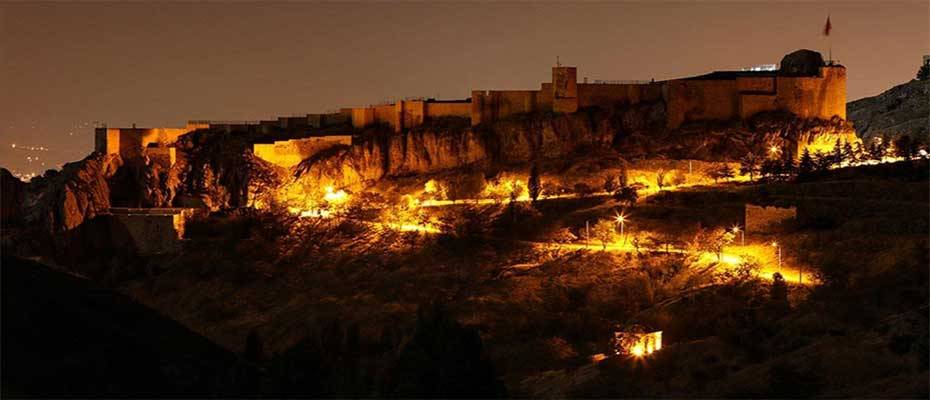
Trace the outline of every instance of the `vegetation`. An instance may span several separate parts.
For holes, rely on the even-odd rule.
[[[539,173],[539,168],[538,164],[534,164],[531,170],[527,185],[530,197],[534,203],[537,201],[542,191]]]
[[[916,75],[916,79],[921,81],[925,81],[929,79],[930,79],[930,63],[924,62],[919,69]]]

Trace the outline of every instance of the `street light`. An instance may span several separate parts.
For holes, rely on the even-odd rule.
[[[778,265],[778,270],[779,274],[781,272],[782,264],[782,255],[781,248],[778,244],[777,242],[773,241],[771,245],[777,249]]]
[[[624,245],[625,243],[625,234],[624,236],[625,223],[627,220],[626,215],[622,213],[618,213],[617,215],[616,213],[615,219],[616,223],[620,225],[621,231],[621,236],[624,240]]]
[[[732,232],[733,230],[734,234],[739,233],[741,236],[741,246],[745,246],[745,231],[741,230],[739,226],[740,225],[736,225],[732,227]]]

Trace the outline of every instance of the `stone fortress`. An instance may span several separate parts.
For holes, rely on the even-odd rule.
[[[825,62],[819,53],[809,50],[799,50],[784,56],[777,70],[719,71],[700,76],[651,82],[577,82],[577,68],[558,65],[552,68],[552,81],[542,83],[539,90],[474,90],[470,98],[460,100],[414,99],[397,101],[393,103],[341,109],[337,112],[280,118],[266,121],[190,121],[185,128],[96,128],[95,148],[98,152],[119,154],[125,158],[149,157],[152,161],[168,166],[173,164],[176,156],[172,144],[182,135],[200,129],[230,131],[253,130],[271,134],[284,131],[292,133],[286,140],[254,144],[254,154],[281,167],[291,167],[318,152],[333,146],[351,144],[352,131],[375,125],[389,126],[394,132],[402,132],[439,118],[448,117],[469,118],[472,126],[499,120],[515,114],[539,112],[571,113],[585,108],[665,102],[668,128],[675,129],[688,122],[745,120],[760,112],[784,111],[803,118],[833,119],[846,117],[846,70],[843,66]]]

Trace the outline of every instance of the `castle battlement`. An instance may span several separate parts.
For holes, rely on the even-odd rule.
[[[319,136],[321,129],[350,127],[358,129],[377,124],[387,125],[399,132],[418,126],[432,119],[446,117],[470,118],[472,125],[491,122],[516,114],[538,112],[571,113],[583,108],[662,102],[666,105],[667,128],[675,129],[688,122],[745,120],[761,112],[783,111],[805,118],[829,119],[846,117],[846,68],[840,65],[826,64],[819,53],[809,50],[799,50],[784,56],[777,70],[755,69],[736,71],[720,71],[698,76],[654,82],[630,81],[597,81],[590,83],[577,81],[577,68],[559,65],[552,68],[552,81],[541,83],[538,90],[472,90],[470,98],[461,100],[411,99],[364,107],[342,108],[338,112],[281,118],[264,121],[190,121],[185,128],[98,128],[96,132],[96,151],[108,153],[118,153],[126,157],[142,157],[149,147],[170,147],[180,136],[197,129],[244,130],[258,130],[264,132],[315,130]],[[173,156],[163,151],[156,151],[159,160],[172,160]],[[322,135],[341,134],[345,131],[330,133],[323,131]]]

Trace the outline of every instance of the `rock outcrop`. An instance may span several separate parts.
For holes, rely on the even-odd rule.
[[[43,228],[49,232],[60,232],[70,230],[80,225],[85,221],[98,215],[107,213],[111,205],[110,200],[111,191],[108,180],[112,177],[123,163],[119,155],[106,155],[98,153],[93,153],[81,161],[66,164],[60,172],[47,172],[44,176],[34,179],[27,185],[20,211],[26,224]]]
[[[352,146],[329,149],[306,160],[297,167],[294,180],[285,187],[287,201],[299,201],[304,196],[327,186],[344,187],[358,189],[369,183],[383,178],[419,174],[428,174],[478,163],[491,163],[501,165],[527,163],[538,157],[553,158],[567,155],[583,146],[610,146],[621,122],[619,115],[614,123],[605,116],[593,117],[586,113],[559,115],[531,115],[519,116],[476,128],[461,127],[440,129],[429,125],[402,134],[384,133],[371,135]]]
[[[907,83],[896,86],[876,96],[861,99],[847,104],[847,118],[852,121],[859,136],[864,139],[869,139],[887,134],[891,137],[906,135],[927,141],[930,130],[930,81],[923,81],[913,80]]]
[[[670,131],[664,128],[664,104],[656,103],[614,109],[609,111],[591,109],[572,114],[540,114],[518,115],[485,126],[437,129],[428,125],[403,134],[385,133],[370,135],[352,146],[329,149],[306,160],[297,167],[293,181],[285,185],[285,202],[300,202],[306,196],[329,186],[358,189],[378,179],[417,174],[428,174],[478,163],[497,165],[524,164],[540,158],[554,159],[581,156],[578,152],[585,149],[614,149],[627,158],[647,157],[715,160],[738,159],[748,152],[775,145],[800,152],[805,148],[822,149],[832,148],[836,141],[855,143],[858,139],[851,125],[838,118],[828,121],[801,118],[785,113],[765,113],[745,122],[733,121],[692,123]]]
[[[26,184],[11,174],[11,172],[4,168],[0,168],[0,198],[0,220],[5,225],[21,218],[22,211],[21,206],[25,193]]]

